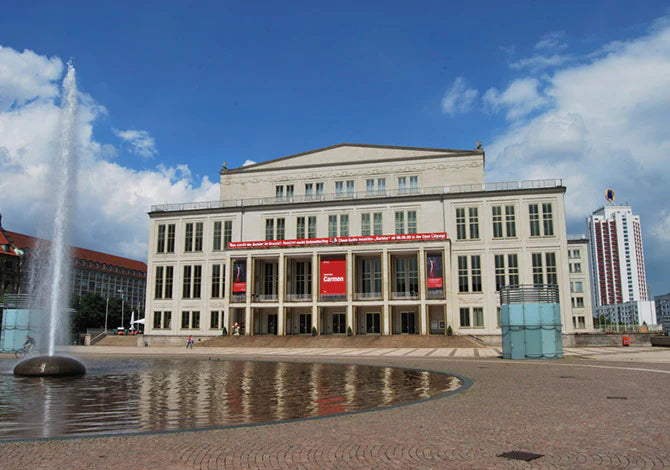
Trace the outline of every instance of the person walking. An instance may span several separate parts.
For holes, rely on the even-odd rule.
[[[192,349],[194,341],[192,335],[189,335],[187,339],[187,341],[186,348],[189,349],[189,348]]]

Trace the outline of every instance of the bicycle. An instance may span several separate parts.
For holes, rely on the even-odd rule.
[[[33,352],[33,347],[29,346],[30,347],[23,347],[16,350],[14,354],[17,359],[21,359],[28,355],[32,354]]]

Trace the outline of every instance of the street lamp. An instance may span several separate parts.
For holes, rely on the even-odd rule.
[[[124,325],[124,291],[123,289],[119,289],[117,292],[121,293],[122,303],[122,311],[121,326],[123,329]]]
[[[107,334],[108,322],[107,324],[108,317],[108,313],[109,297],[107,297],[106,301],[106,305],[105,322],[105,334]]]

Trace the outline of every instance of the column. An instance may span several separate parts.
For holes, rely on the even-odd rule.
[[[312,320],[312,327],[316,329],[319,333],[319,320],[318,316],[319,310],[317,303],[319,298],[320,286],[320,274],[318,253],[313,250],[312,257],[312,306],[311,310]]]
[[[354,316],[354,309],[352,304],[354,285],[355,285],[353,277],[354,276],[353,261],[353,255],[351,249],[347,249],[346,258],[347,294],[346,292],[347,304],[347,333],[350,327],[354,335],[356,334],[356,329],[353,322]]]
[[[427,283],[426,274],[426,265],[425,252],[423,246],[419,250],[418,269],[419,267],[419,284],[420,306],[420,310],[419,314],[420,320],[420,335],[427,335],[428,331],[427,326],[428,322],[426,304],[426,287]]]
[[[286,275],[285,258],[284,253],[280,253],[279,257],[278,268],[279,281],[278,282],[278,306],[277,310],[278,318],[277,332],[278,336],[285,336],[284,302],[286,293],[285,282]]]
[[[251,290],[253,289],[252,282],[254,275],[254,268],[251,255],[249,253],[246,260],[247,267],[246,272],[246,280],[245,278],[246,285],[245,328],[245,335],[253,335],[252,311],[250,303],[251,301]]]
[[[389,307],[388,302],[390,297],[389,292],[390,277],[389,274],[389,255],[388,251],[385,247],[382,252],[382,302],[383,302],[381,315],[382,317],[382,335],[390,335]]]

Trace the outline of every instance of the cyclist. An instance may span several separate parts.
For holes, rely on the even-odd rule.
[[[26,340],[24,343],[23,347],[26,351],[26,353],[30,353],[35,345],[35,339],[30,336],[31,335],[26,335]]]

